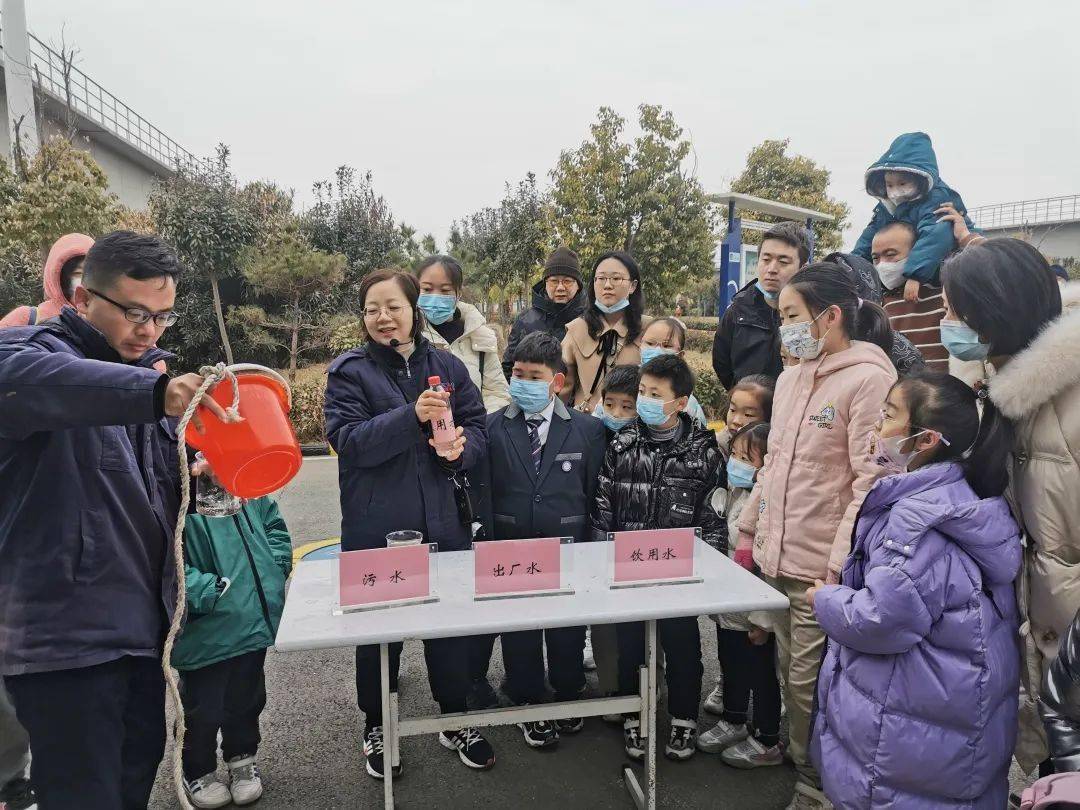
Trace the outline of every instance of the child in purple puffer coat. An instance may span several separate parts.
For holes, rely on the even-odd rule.
[[[989,400],[983,400],[981,421],[975,394],[957,378],[925,371],[896,383],[890,391],[869,452],[890,474],[878,480],[867,496],[857,520],[852,551],[843,568],[840,585],[816,585],[806,594],[829,641],[819,678],[810,753],[821,774],[825,793],[837,808],[874,808],[999,810],[1007,805],[1009,767],[1016,735],[1020,661],[1017,610],[1012,584],[1021,566],[1020,532],[1004,498],[1010,431]]]

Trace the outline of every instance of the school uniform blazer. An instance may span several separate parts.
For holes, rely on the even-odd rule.
[[[572,536],[577,543],[591,538],[587,524],[606,447],[606,431],[600,419],[569,409],[556,397],[546,442],[543,449],[539,475],[534,468],[528,431],[523,411],[513,403],[487,416],[489,435],[487,473],[481,484],[484,491],[480,497],[489,539],[517,539],[541,537]]]

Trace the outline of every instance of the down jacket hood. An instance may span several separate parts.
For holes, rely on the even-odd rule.
[[[984,581],[995,584],[1006,584],[1015,581],[1021,562],[1021,547],[1015,540],[1014,522],[1007,503],[1002,497],[979,499],[967,482],[961,467],[954,463],[938,463],[908,473],[893,475],[879,480],[864,502],[863,513],[894,505],[889,515],[886,534],[897,546],[912,549],[930,529],[935,529],[948,537],[965,551],[979,567]]]
[[[926,181],[927,187],[921,197],[925,197],[931,191],[937,188],[949,189],[940,176],[936,156],[929,136],[921,131],[899,135],[892,143],[887,151],[874,163],[865,172],[865,184],[867,193],[878,199],[892,211],[894,207],[887,197],[885,185],[885,172],[890,171],[905,171],[918,175]]]
[[[1044,328],[1028,347],[1019,353],[990,380],[989,387],[991,398],[1004,415],[1015,420],[1031,415],[1048,402],[1069,388],[1080,383],[1080,281],[1064,285],[1061,291],[1063,308],[1062,314]]]
[[[94,243],[93,238],[83,234],[73,233],[63,236],[55,242],[50,251],[43,270],[43,288],[45,300],[54,302],[60,306],[72,304],[64,294],[61,282],[61,272],[64,265],[70,260],[77,257],[85,257]]]

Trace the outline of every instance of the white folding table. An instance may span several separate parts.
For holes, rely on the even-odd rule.
[[[384,768],[384,807],[393,808],[392,768],[400,762],[399,738],[467,727],[479,727],[619,713],[639,713],[646,745],[644,791],[629,764],[623,769],[627,788],[639,808],[656,809],[656,684],[658,619],[755,610],[787,609],[787,598],[704,543],[698,552],[696,576],[700,582],[634,587],[610,588],[610,543],[600,542],[573,545],[572,594],[481,600],[473,600],[473,552],[440,552],[438,562],[438,601],[335,615],[335,559],[300,562],[294,571],[276,641],[279,652],[362,645],[380,645],[384,748],[392,766]],[[409,639],[457,637],[556,627],[628,622],[646,621],[646,665],[641,668],[639,694],[632,696],[578,700],[399,720],[397,692],[390,692],[389,645]]]

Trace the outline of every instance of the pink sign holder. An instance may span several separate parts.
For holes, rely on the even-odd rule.
[[[334,568],[335,588],[338,599],[333,612],[336,616],[348,612],[379,609],[404,605],[439,601],[437,587],[437,543],[411,545],[342,552]]]
[[[701,528],[684,528],[680,529],[629,531],[608,533],[610,544],[610,588],[618,588],[703,582],[702,577],[696,575],[698,550],[701,543]]]
[[[572,566],[572,537],[544,538],[474,542],[474,600],[480,600],[564,594],[574,593],[569,583]]]

